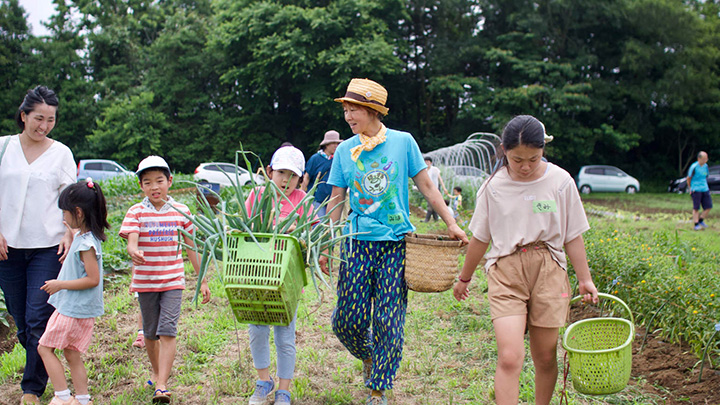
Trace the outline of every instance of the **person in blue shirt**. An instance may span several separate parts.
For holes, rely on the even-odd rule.
[[[337,290],[338,300],[332,316],[332,328],[337,337],[353,356],[363,361],[363,375],[365,384],[371,391],[366,404],[378,405],[387,404],[385,390],[392,389],[393,381],[401,361],[407,300],[407,286],[404,279],[405,263],[405,235],[416,230],[410,220],[408,189],[408,179],[412,178],[417,187],[446,223],[451,237],[468,242],[467,236],[458,226],[445,206],[443,197],[428,175],[426,165],[417,143],[411,134],[387,128],[381,120],[389,111],[386,106],[387,92],[379,83],[366,79],[352,79],[344,96],[334,100],[342,103],[345,120],[355,135],[338,146],[333,160],[328,182],[333,187],[327,211],[334,222],[340,218],[341,208],[334,209],[347,198],[351,209],[344,232],[355,234],[346,240],[342,248]],[[328,274],[328,258],[324,256],[320,259],[321,268]]]
[[[699,231],[708,227],[704,221],[712,207],[712,200],[707,182],[708,172],[708,156],[706,152],[700,151],[697,158],[697,162],[692,163],[688,171],[687,182],[693,202],[693,216],[694,230]],[[701,205],[704,210],[700,213]]]
[[[307,161],[306,171],[302,180],[301,189],[306,192],[310,189],[317,183],[317,187],[314,194],[315,199],[313,206],[315,212],[318,217],[325,216],[327,207],[325,203],[329,198],[333,188],[327,182],[332,163],[332,159],[337,147],[342,141],[338,132],[333,130],[325,132],[323,141],[320,144],[320,150]]]

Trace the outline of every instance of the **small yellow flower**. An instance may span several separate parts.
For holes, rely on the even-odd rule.
[[[709,295],[711,296],[709,297],[715,297],[715,294],[713,293]]]
[[[643,283],[643,284],[647,282],[644,280],[642,280],[641,283]]]
[[[618,290],[616,290],[612,293],[614,294],[618,294]]]
[[[618,233],[618,230],[616,229],[615,228],[614,233]]]
[[[652,267],[652,263],[649,263],[648,266],[651,267]]]
[[[605,243],[604,242],[601,238],[599,242],[601,243]]]
[[[681,277],[677,276],[674,276],[675,279],[679,279]]]
[[[677,289],[680,290],[681,290],[682,287],[678,286]]]
[[[617,241],[619,240],[618,237],[615,237],[614,240]]]
[[[693,314],[697,314],[698,312],[699,311],[695,310],[694,309]]]
[[[694,247],[692,247],[691,250],[694,251],[697,249]]]

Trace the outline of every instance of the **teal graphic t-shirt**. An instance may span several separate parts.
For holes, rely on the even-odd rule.
[[[391,240],[402,240],[405,234],[415,230],[409,219],[408,181],[422,170],[427,168],[417,143],[410,133],[387,129],[385,142],[377,146],[371,151],[363,150],[357,161],[352,161],[350,149],[361,144],[357,135],[341,143],[335,152],[329,178],[327,184],[347,189],[351,210],[345,232],[363,232],[353,238],[360,240],[384,241]]]

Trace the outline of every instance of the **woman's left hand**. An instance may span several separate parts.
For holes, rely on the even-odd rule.
[[[466,234],[457,224],[458,223],[455,223],[449,226],[448,227],[448,232],[450,237],[454,239],[457,239],[462,241],[464,245],[470,243]]]
[[[62,256],[59,259],[60,262],[63,263],[68,253],[73,240],[73,231],[71,227],[63,220],[64,225],[66,226],[67,230],[63,236],[58,247],[58,251],[57,254]]]

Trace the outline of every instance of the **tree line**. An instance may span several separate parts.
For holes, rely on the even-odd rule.
[[[147,154],[162,154],[178,171],[191,172],[200,161],[231,161],[240,145],[259,154],[265,162],[282,142],[289,141],[312,155],[327,129],[337,129],[345,139],[351,135],[334,98],[342,95],[351,77],[366,77],[382,83],[389,90],[387,126],[412,132],[424,152],[457,143],[476,131],[500,133],[505,122],[516,114],[531,114],[542,120],[555,139],[547,148],[548,157],[574,174],[582,164],[615,164],[644,181],[664,181],[683,173],[701,149],[709,152],[711,160],[720,158],[720,6],[714,1],[682,0],[272,0],[53,0],[57,10],[47,25],[50,35],[37,38],[30,33],[24,9],[14,0],[0,0],[0,133],[17,133],[14,114],[27,89],[42,83],[57,91],[61,102],[54,137],[71,147],[77,159],[94,157],[114,159],[132,168]]]

